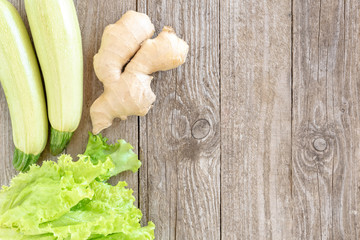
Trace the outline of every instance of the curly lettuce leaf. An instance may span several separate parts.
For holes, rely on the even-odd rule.
[[[153,222],[148,222],[148,226],[137,229],[132,232],[127,234],[123,233],[117,233],[111,234],[106,236],[102,235],[93,236],[88,239],[93,240],[141,240],[154,239],[154,232],[155,226]]]
[[[109,159],[112,161],[115,166],[104,178],[107,179],[120,173],[126,171],[130,170],[134,172],[138,171],[142,163],[138,160],[138,156],[132,151],[133,147],[123,139],[117,141],[117,143],[112,145],[107,143],[108,139],[104,137],[100,134],[96,135],[89,133],[89,138],[86,150],[84,155],[89,156],[91,161],[96,165],[99,161],[103,162]]]
[[[121,233],[125,236],[137,236],[138,239],[149,240],[153,239],[153,228],[147,227],[141,229],[140,222],[142,215],[140,210],[133,204],[135,200],[132,194],[133,190],[125,188],[126,182],[119,182],[115,187],[102,182],[95,181],[90,184],[90,188],[94,190],[94,195],[91,201],[81,201],[78,206],[73,207],[70,211],[58,219],[40,225],[39,230],[43,233],[50,232],[61,238],[80,239],[87,239],[94,235],[105,236],[114,233]]]
[[[95,165],[83,158],[76,162],[73,162],[71,156],[63,155],[59,158],[58,163],[50,161],[45,161],[41,167],[33,165],[27,173],[21,173],[12,180],[10,187],[3,187],[0,193],[0,226],[5,227],[14,227],[19,229],[23,232],[30,231],[41,223],[57,219],[67,212],[81,200],[87,198],[92,198],[94,193],[92,189],[87,186],[98,176],[107,172],[114,167],[111,161],[107,161]]]
[[[9,228],[1,228],[0,226],[0,240],[57,240],[58,238],[54,236],[53,235],[53,234],[32,235],[25,235],[13,229]]]
[[[0,239],[27,240],[39,239],[44,240],[54,240],[119,239],[150,240],[154,239],[154,225],[151,221],[147,227],[141,227],[140,222],[142,215],[140,210],[134,204],[135,199],[132,195],[133,191],[126,188],[126,182],[120,182],[115,186],[111,186],[103,181],[120,172],[128,170],[137,171],[141,164],[136,155],[132,150],[132,146],[123,140],[119,140],[116,144],[112,145],[107,144],[107,139],[101,136],[94,136],[90,134],[89,142],[85,153],[79,156],[79,161],[73,162],[71,156],[63,155],[59,158],[57,163],[49,161],[44,162],[41,167],[33,165],[27,173],[21,173],[12,180],[9,187],[3,187],[0,193]]]

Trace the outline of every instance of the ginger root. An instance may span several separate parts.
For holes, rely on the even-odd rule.
[[[106,27],[103,34],[100,48],[98,53],[94,57],[94,69],[97,76],[101,82],[105,85],[109,82],[118,81],[123,67],[139,49],[143,41],[152,37],[155,31],[154,26],[147,15],[133,11],[128,11],[123,15],[121,19],[114,24],[111,24]]]
[[[98,53],[94,58],[94,66],[96,74],[100,80],[104,85],[104,92],[93,104],[90,109],[90,113],[93,127],[93,133],[96,134],[111,125],[114,118],[118,117],[123,120],[132,115],[142,116],[146,115],[156,98],[150,87],[150,84],[153,77],[149,75],[158,71],[166,71],[177,67],[184,63],[186,58],[189,47],[186,42],[176,36],[174,30],[170,27],[164,27],[161,33],[155,39],[148,39],[154,34],[154,28],[147,16],[144,14],[128,11],[115,25],[111,25],[106,28],[102,40],[101,47]],[[135,55],[127,65],[123,73],[121,71],[124,65],[135,53]]]

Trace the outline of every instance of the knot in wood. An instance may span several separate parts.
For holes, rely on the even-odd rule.
[[[313,143],[313,147],[314,147],[316,151],[322,152],[325,151],[326,147],[327,149],[327,143],[325,139],[320,137],[321,138],[316,138]]]
[[[206,137],[209,133],[211,128],[209,121],[205,119],[198,119],[193,125],[191,131],[192,136],[196,139],[202,139]]]
[[[325,139],[320,137],[321,138],[316,138],[313,142],[313,146],[315,149],[316,150],[321,152],[325,150],[326,150],[327,146],[327,143]]]

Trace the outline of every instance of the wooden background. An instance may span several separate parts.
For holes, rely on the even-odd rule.
[[[102,133],[113,141],[121,137],[133,144],[140,155],[143,164],[138,174],[126,173],[113,180],[126,180],[133,189],[144,216],[143,222],[150,220],[156,222],[156,239],[358,239],[360,235],[360,95],[360,4],[358,0],[191,0],[186,1],[166,0],[76,0],[76,4],[83,37],[84,61],[84,109],[81,124],[65,153],[75,155],[84,151],[87,140],[87,133],[91,128],[89,107],[102,91],[102,85],[95,77],[92,65],[92,58],[99,48],[101,36],[105,26],[116,21],[129,9],[147,13],[154,23],[158,33],[164,25],[173,26],[177,33],[189,43],[190,50],[186,64],[175,70],[154,74],[153,89],[158,98],[149,114],[143,118],[132,117],[125,122],[115,121],[113,126]],[[11,165],[13,148],[10,120],[4,95],[0,92],[0,184],[7,184],[16,173]],[[26,21],[23,0],[11,0]],[[41,159],[53,159],[46,150]]]

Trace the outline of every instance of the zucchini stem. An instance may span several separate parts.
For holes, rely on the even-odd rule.
[[[27,154],[23,152],[17,148],[16,147],[14,152],[13,159],[13,164],[16,170],[23,172],[25,172],[29,170],[31,165],[37,162],[40,156],[40,154],[36,155],[31,154]]]
[[[70,141],[73,135],[73,132],[65,132],[59,131],[51,127],[50,146],[50,150],[51,154],[55,156],[61,153],[66,147]]]

